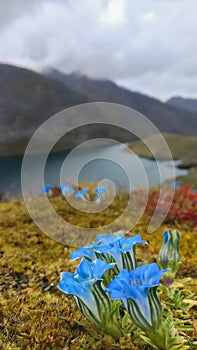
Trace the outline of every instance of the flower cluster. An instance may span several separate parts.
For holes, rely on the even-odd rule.
[[[67,183],[64,183],[60,184],[59,189],[58,188],[54,188],[52,189],[50,185],[45,185],[45,186],[41,188],[40,192],[42,195],[46,195],[50,196],[59,194],[60,193],[64,196],[62,197],[68,198],[72,196],[77,199],[80,199],[84,201],[88,201],[91,199],[95,201],[95,202],[99,202],[104,199],[106,198],[107,188],[101,187],[97,187],[91,190],[88,188],[84,188],[78,189],[71,185]]]
[[[147,244],[138,233],[131,237],[127,238],[122,234],[106,234],[97,236],[95,242],[78,250],[71,252],[71,260],[82,258],[79,265],[74,273],[66,272],[62,272],[59,289],[65,293],[74,295],[77,305],[87,319],[95,323],[106,333],[110,335],[117,341],[124,334],[123,319],[125,316],[130,318],[133,327],[139,327],[144,333],[143,339],[155,348],[164,349],[174,349],[170,344],[173,338],[173,345],[177,340],[171,336],[174,331],[171,327],[166,328],[167,323],[162,321],[162,311],[160,299],[157,293],[157,288],[160,284],[160,278],[171,270],[174,277],[181,259],[178,250],[178,243],[181,235],[176,231],[165,231],[163,237],[163,244],[159,254],[158,263],[144,264],[137,266],[135,250],[137,244]],[[124,306],[124,314],[122,307]]]
[[[76,303],[84,315],[91,321],[97,324],[105,333],[109,334],[115,339],[119,339],[122,333],[120,311],[120,301],[111,300],[106,288],[113,279],[115,275],[127,268],[130,271],[136,268],[135,246],[140,243],[145,244],[146,242],[138,235],[128,238],[121,234],[105,234],[96,237],[96,241],[89,245],[90,246],[83,247],[71,253],[71,260],[82,258],[80,263],[74,274],[67,272],[62,272],[59,289],[68,294],[71,294],[75,296]]]
[[[71,260],[78,258],[85,257],[90,260],[99,259],[103,260],[107,263],[113,262],[116,263],[117,270],[120,271],[125,268],[129,271],[133,270],[136,266],[135,246],[140,243],[144,244],[148,242],[141,239],[140,235],[135,234],[133,237],[127,238],[121,234],[105,234],[96,237],[96,241],[90,245],[79,249],[71,253]]]
[[[137,266],[136,253],[136,245],[148,243],[137,234],[127,239],[122,233],[98,235],[94,243],[71,252],[71,260],[81,258],[79,265],[74,273],[66,272],[62,272],[60,282],[59,289],[65,293],[73,295],[78,306],[85,317],[95,324],[104,332],[112,336],[116,342],[121,336],[129,333],[133,339],[140,338],[145,342],[155,349],[166,350],[188,350],[185,337],[177,333],[181,324],[180,331],[184,329],[182,321],[176,318],[172,320],[172,309],[176,310],[177,315],[177,305],[182,305],[182,309],[185,313],[185,307],[182,302],[185,295],[175,289],[176,283],[171,281],[175,276],[181,263],[178,249],[179,245],[180,235],[175,229],[174,231],[165,231],[163,235],[163,243],[160,250],[157,263],[144,264]],[[166,297],[169,298],[170,306],[169,313],[163,303]],[[162,276],[163,282],[170,282],[163,285],[159,284]],[[161,303],[160,297],[164,298]],[[187,324],[185,329],[189,329]],[[197,341],[192,343],[196,345]]]

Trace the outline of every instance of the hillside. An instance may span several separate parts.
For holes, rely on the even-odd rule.
[[[56,113],[64,108],[81,103],[86,102],[85,96],[81,96],[67,87],[62,83],[26,69],[16,67],[4,64],[0,64],[0,144],[1,154],[9,153],[10,154],[23,152],[28,140],[40,124]]]
[[[120,87],[111,81],[103,80],[95,80],[75,74],[67,75],[61,73],[55,70],[51,70],[41,74],[26,69],[4,64],[0,64],[0,155],[21,154],[23,153],[29,139],[40,124],[59,111],[65,108],[92,101],[104,101],[122,104],[133,108],[141,112],[152,120],[155,125],[163,132],[193,135],[197,135],[197,119],[195,113],[183,111],[167,105],[155,99]],[[94,124],[91,128],[83,127],[69,134],[63,146],[69,148],[81,141],[94,137],[106,137],[117,139],[115,140],[130,142],[136,138],[129,133],[112,127],[106,128]],[[61,143],[59,150],[63,147]],[[105,120],[108,121],[108,115]]]
[[[179,159],[192,162],[196,161],[197,151],[197,137],[186,136],[180,135],[170,134],[164,133],[163,135],[172,153],[172,155],[175,160]],[[161,136],[156,134],[151,136],[147,139],[151,140],[152,150],[155,149],[157,156],[157,160],[167,160],[167,155],[161,146],[159,140]],[[143,157],[152,158],[152,154],[145,144],[141,141],[131,142],[130,147],[134,152]]]
[[[182,111],[158,100],[136,92],[134,92],[119,86],[111,81],[107,80],[97,80],[88,78],[88,77],[77,74],[66,75],[56,70],[52,69],[45,72],[46,75],[59,81],[63,82],[66,86],[71,88],[78,93],[82,92],[87,96],[90,101],[104,101],[123,104],[139,111],[149,118],[162,132],[167,132],[188,135],[197,135],[197,118],[196,113]]]
[[[180,97],[174,97],[170,99],[169,99],[166,103],[171,106],[185,110],[197,113],[197,99],[184,98]]]

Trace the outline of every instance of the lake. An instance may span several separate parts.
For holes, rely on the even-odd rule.
[[[48,157],[45,168],[45,183],[55,186],[59,185],[60,182],[71,182],[76,181],[75,177],[78,172],[79,182],[98,182],[104,179],[109,179],[115,184],[116,188],[120,187],[127,190],[142,187],[148,182],[149,186],[154,186],[172,178],[172,162],[166,161],[159,161],[158,164],[153,160],[138,157],[136,155],[126,151],[126,145],[116,144],[118,145],[90,147],[86,149],[80,149],[72,154],[67,151],[51,154]],[[21,168],[23,157],[21,156],[0,157],[0,167],[1,171],[0,182],[0,192],[4,193],[7,198],[16,198],[21,196]],[[40,193],[40,188],[36,186],[34,181],[34,185],[31,189],[31,183],[29,184],[31,193]],[[36,165],[42,158],[38,155],[33,155],[30,160]],[[187,174],[186,170],[176,168],[176,176],[183,176]],[[61,181],[60,180],[60,171],[61,173]],[[161,174],[161,180],[160,177],[159,170]],[[79,172],[79,166],[81,169]]]

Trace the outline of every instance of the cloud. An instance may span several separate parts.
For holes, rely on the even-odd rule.
[[[96,78],[108,78],[116,81],[123,86],[165,99],[175,94],[197,97],[197,43],[196,39],[197,31],[197,24],[196,17],[197,5],[196,0],[102,0],[82,0],[78,1],[68,0],[34,0],[28,1],[22,0],[9,1],[0,1],[1,10],[0,21],[0,61],[7,62],[28,67],[36,70],[40,70],[48,66],[53,66],[67,73],[78,71]]]
[[[33,0],[29,1],[23,0],[14,0],[16,1],[10,0],[0,0],[0,9],[1,7],[0,16],[0,28],[2,31],[2,28],[7,26],[13,21],[17,18],[22,16],[29,11],[32,10],[38,1],[39,0]]]

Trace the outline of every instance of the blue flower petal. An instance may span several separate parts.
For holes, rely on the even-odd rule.
[[[157,279],[157,274],[160,271],[158,265],[155,263],[152,264],[142,265],[134,270],[130,272],[130,275],[131,279],[141,281],[141,283],[146,284],[150,284],[151,286],[153,278],[155,283],[158,282],[159,285],[160,283],[158,277]],[[156,275],[156,279],[155,277]]]
[[[67,184],[60,184],[59,188],[61,191],[65,189],[69,192],[72,192],[73,191],[73,187],[71,185]]]
[[[116,233],[117,234],[104,234],[96,236],[96,242],[100,241],[100,245],[104,245],[112,243],[124,237],[124,235]]]
[[[121,270],[118,276],[115,276],[115,279],[107,286],[106,291],[114,294],[113,299],[116,299],[120,297],[115,297],[115,294],[113,293],[120,293],[123,295],[121,296],[127,297],[127,292],[130,285],[130,275],[128,271],[126,270]]]
[[[165,231],[163,234],[163,243],[164,245],[167,244],[167,243],[169,239],[169,231]]]
[[[58,287],[60,290],[67,294],[70,294],[75,296],[81,299],[86,306],[90,309],[98,320],[99,320],[99,315],[95,302],[93,295],[90,288],[91,284],[90,280],[89,283],[82,284],[77,281],[74,277],[75,276],[69,277],[68,275],[64,275],[65,273],[61,274],[63,276]]]
[[[63,272],[61,275],[60,283],[57,287],[65,293],[71,294],[81,299],[83,302],[99,321],[99,311],[95,302],[94,296],[91,290],[91,288],[97,281],[102,279],[102,276],[106,270],[112,268],[115,264],[107,264],[103,261],[99,260],[95,260],[91,262],[83,258],[81,262],[77,268],[74,274],[67,272]]]
[[[134,235],[133,237],[127,238],[122,235],[117,238],[119,239],[112,240],[111,237],[106,237],[105,241],[109,242],[107,244],[103,246],[102,244],[97,246],[94,250],[102,254],[105,254],[106,252],[111,255],[117,264],[117,265],[120,271],[124,268],[129,268],[130,271],[133,267],[132,266],[128,267],[123,265],[123,259],[124,261],[122,254],[129,252],[134,265],[134,261],[133,248],[136,244],[141,243],[147,243],[146,241],[142,240],[140,235]]]
[[[123,302],[126,308],[127,306],[126,298],[127,299],[131,298],[138,305],[139,309],[145,320],[151,325],[151,312],[149,303],[148,292],[150,288],[154,288],[160,284],[160,279],[162,275],[167,270],[159,270],[158,264],[154,263],[152,264],[143,265],[129,272],[126,270],[122,270],[118,276],[116,276],[114,280],[107,286],[106,291],[110,292],[110,297],[113,299],[122,299]]]
[[[78,249],[78,250],[71,252],[70,257],[70,259],[71,261],[82,257],[86,257],[92,260],[95,260],[96,258],[96,256],[93,249],[92,249],[90,245],[89,247],[87,246],[88,247],[83,247]]]
[[[84,291],[84,286],[75,278],[75,274],[72,274],[68,272],[64,272],[62,273],[61,274],[60,283],[58,286],[58,288],[62,290],[64,293],[69,294],[71,294],[80,297],[83,295]],[[88,285],[86,284],[85,288],[87,289]],[[89,281],[89,286],[91,283],[91,281]]]
[[[88,279],[102,279],[102,275],[103,275],[105,271],[113,267],[115,265],[113,264],[106,264],[105,262],[98,259],[91,262],[85,259],[82,259],[82,260],[79,266],[78,266],[76,270],[76,274],[81,282]]]
[[[114,267],[115,264],[113,263],[107,264],[103,261],[98,259],[98,260],[93,261],[93,266],[92,275],[96,278],[101,279],[105,271],[106,271]]]
[[[180,182],[176,181],[178,182],[174,182],[170,184],[170,187],[175,189],[180,187]]]
[[[76,274],[79,281],[82,282],[87,280],[94,279],[93,275],[92,274],[92,263],[85,259],[82,259],[82,260],[76,270]]]
[[[96,256],[95,252],[99,252],[99,253],[103,254],[109,250],[110,249],[109,244],[119,240],[120,239],[124,238],[125,237],[121,234],[103,234],[96,237],[96,242],[94,242],[88,246],[83,247],[73,252],[71,252],[71,260],[78,259],[76,258],[86,257],[92,260],[96,260]]]
[[[76,258],[84,257],[88,258],[92,260],[96,259],[98,255],[97,253],[103,255],[102,261],[103,260],[109,261],[109,254],[116,263],[120,271],[124,268],[128,268],[130,270],[135,267],[133,248],[136,244],[141,243],[145,243],[147,242],[141,239],[140,235],[135,235],[129,238],[125,238],[123,234],[104,234],[96,237],[96,241],[88,246],[80,248],[76,251],[71,253],[71,260],[78,259]],[[123,266],[123,260],[122,254],[127,253],[125,252],[129,252],[131,257],[131,261],[133,261],[131,268],[127,266]]]
[[[106,193],[107,191],[107,189],[105,188],[97,188],[93,191],[98,194]]]
[[[45,186],[41,188],[41,193],[46,193],[50,192],[51,188],[51,186],[49,185],[45,185]]]
[[[75,198],[80,198],[84,196],[84,195],[88,193],[88,189],[86,188],[83,189],[79,191],[75,194]]]

